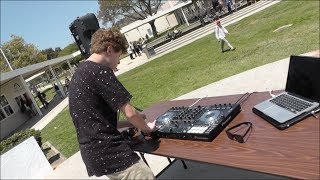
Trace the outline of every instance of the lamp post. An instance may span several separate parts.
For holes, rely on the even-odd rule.
[[[7,58],[2,49],[1,47],[0,50],[5,60],[11,71],[13,71],[13,69]]]

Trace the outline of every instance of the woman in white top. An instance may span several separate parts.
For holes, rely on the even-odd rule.
[[[127,52],[129,55],[132,61],[134,59],[133,54],[133,52],[130,46],[128,46],[127,51]]]
[[[230,49],[227,50],[235,50],[235,48],[229,43],[225,37],[227,36],[225,35],[229,33],[228,32],[221,24],[219,19],[217,17],[216,22],[215,35],[219,42],[221,42],[221,49],[222,53],[225,52],[224,49],[224,44],[226,43],[227,45]]]

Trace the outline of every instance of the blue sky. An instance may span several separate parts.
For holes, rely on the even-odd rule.
[[[1,44],[10,40],[10,35],[13,34],[20,36],[28,43],[34,44],[41,50],[48,48],[52,48],[59,47],[63,49],[65,47],[69,44],[74,42],[73,38],[71,35],[69,28],[70,23],[74,21],[78,16],[82,16],[88,13],[98,14],[99,6],[97,1],[25,1],[15,1],[1,0]],[[102,27],[101,22],[99,27]]]

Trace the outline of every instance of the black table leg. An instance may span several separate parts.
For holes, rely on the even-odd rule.
[[[183,161],[185,160],[181,160],[181,161],[185,170],[186,168],[187,170],[187,166],[185,162]]]
[[[144,162],[150,167],[146,160],[144,156],[144,153],[139,152]]]

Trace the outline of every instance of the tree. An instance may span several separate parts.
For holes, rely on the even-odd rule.
[[[49,48],[41,51],[44,55],[45,53],[47,57],[47,60],[50,60],[58,57],[59,53],[61,50],[60,46],[59,48],[58,46],[57,49],[56,47],[54,51],[53,48]]]
[[[157,12],[161,4],[162,0],[120,0],[122,1],[116,0],[98,0],[99,8],[98,15],[98,19],[102,21],[103,25],[109,23],[113,26],[114,25],[120,20],[124,18],[128,18],[134,21],[139,20],[143,20],[147,18],[149,16],[155,15]],[[156,38],[158,35],[154,22],[156,20],[153,20],[149,22],[153,32],[153,34]]]
[[[3,44],[1,47],[8,60],[13,68],[14,69],[22,68],[23,67],[37,63],[41,62],[46,60],[46,55],[40,52],[35,45],[30,43],[26,43],[24,39],[22,37],[15,35],[11,35],[11,39]],[[1,73],[6,72],[10,70],[5,61],[4,57],[1,54]]]
[[[47,48],[49,49],[45,49],[41,51],[44,55],[45,53],[47,57],[47,60],[53,59],[55,57],[54,50],[51,48]]]

